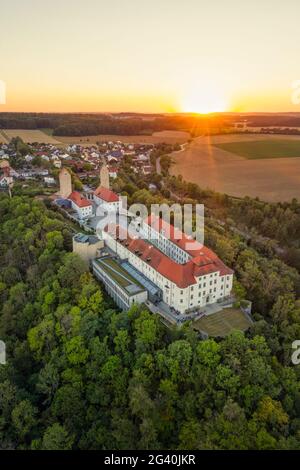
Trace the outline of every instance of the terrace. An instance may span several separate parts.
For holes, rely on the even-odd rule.
[[[231,307],[225,308],[211,315],[206,315],[195,321],[193,324],[194,329],[200,332],[203,336],[220,337],[224,337],[231,333],[232,331],[236,330],[241,331],[245,331],[252,325],[252,321],[250,317],[240,309]]]
[[[117,284],[124,290],[126,291],[127,295],[134,295],[145,290],[143,286],[135,279],[114,259],[109,256],[99,259],[95,260],[93,264],[99,265],[103,271],[107,273],[113,280]]]

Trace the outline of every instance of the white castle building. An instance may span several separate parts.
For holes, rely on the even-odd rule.
[[[166,306],[169,310],[183,315],[203,310],[208,306],[219,303],[229,298],[232,290],[233,278],[233,271],[224,264],[214,252],[158,217],[151,215],[141,225],[139,234],[131,235],[122,223],[120,218],[115,223],[111,223],[101,230],[100,236],[105,246],[91,262],[94,275],[103,282],[107,291],[122,309],[127,309],[134,303],[150,302],[154,305]],[[103,165],[100,172],[100,186],[90,195],[92,199],[83,198],[80,193],[74,191],[69,193],[71,186],[70,177],[61,170],[62,195],[72,202],[72,206],[77,212],[80,218],[86,218],[92,216],[93,212],[100,206],[107,212],[120,213],[120,197],[109,188],[109,178],[107,166]]]
[[[161,300],[170,308],[182,314],[190,312],[227,299],[231,294],[233,279],[233,271],[224,264],[213,251],[200,244],[158,217],[150,216],[144,223],[142,229],[144,238],[130,236],[123,227],[110,224],[103,230],[103,242],[110,252],[111,259],[119,260],[119,268],[114,270],[106,269],[99,275],[102,268],[96,260],[93,264],[94,272],[106,285],[110,277],[110,294],[112,290],[111,285],[115,284],[114,298],[117,294],[117,284],[123,284],[125,278],[134,279],[129,285],[136,283],[148,293],[148,298],[156,303]],[[119,304],[126,308],[130,305],[128,297],[127,303],[120,300]],[[124,271],[121,276],[119,269]]]

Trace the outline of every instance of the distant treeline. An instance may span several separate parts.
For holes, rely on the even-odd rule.
[[[53,134],[59,136],[82,136],[102,134],[127,135],[148,134],[159,131],[168,130],[182,130],[190,132],[192,136],[214,133],[228,132],[233,124],[242,120],[246,120],[249,127],[265,127],[270,126],[293,127],[300,127],[300,114],[290,115],[283,114],[259,115],[216,114],[206,115],[192,115],[188,114],[170,115],[127,113],[121,113],[113,115],[108,114],[82,113],[67,113],[63,114],[43,113],[0,113],[0,129],[37,129],[48,128],[53,129]]]
[[[300,114],[291,115],[283,114],[273,114],[269,115],[259,115],[244,117],[241,119],[247,119],[247,125],[250,127],[270,127],[274,126],[285,127],[300,127]]]
[[[53,134],[59,136],[78,136],[104,134],[126,135],[151,134],[154,132],[166,130],[184,130],[196,135],[206,132],[211,128],[220,129],[231,126],[230,118],[218,115],[204,116],[180,115],[169,115],[171,116],[127,113],[115,115],[95,114],[50,114],[28,113],[0,113],[0,128],[5,129],[37,129],[48,128],[53,129]]]
[[[103,134],[125,135],[144,134],[150,134],[155,131],[161,130],[165,127],[161,126],[159,122],[155,121],[148,122],[141,119],[132,118],[124,120],[114,119],[101,119],[101,120],[93,118],[94,119],[75,120],[61,125],[55,128],[53,134],[57,136],[83,136]]]
[[[300,134],[300,130],[296,128],[293,127],[293,128],[286,127],[282,128],[275,127],[275,128],[268,127],[266,128],[262,127],[260,131],[261,133],[266,134],[273,134],[292,135],[298,135]]]

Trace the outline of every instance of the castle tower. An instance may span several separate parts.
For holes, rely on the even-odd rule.
[[[100,173],[100,187],[104,187],[105,188],[110,189],[109,178],[109,173],[107,165],[105,163],[101,166]]]
[[[63,198],[67,198],[72,192],[72,187],[71,176],[69,172],[66,168],[62,168],[59,174],[59,180],[60,186],[59,195]]]

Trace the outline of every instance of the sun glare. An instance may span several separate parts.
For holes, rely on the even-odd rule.
[[[219,93],[207,90],[197,90],[184,98],[182,101],[182,111],[185,112],[192,113],[205,114],[217,112],[222,112],[226,111],[228,107],[225,99]]]

